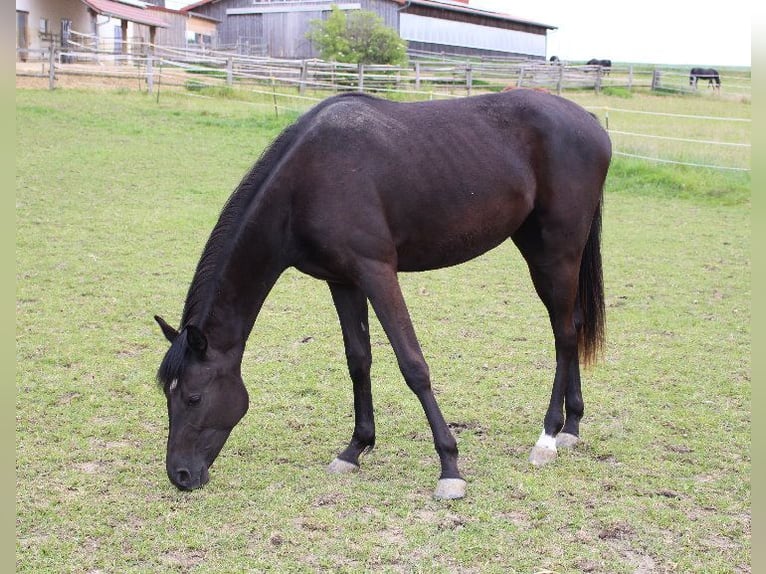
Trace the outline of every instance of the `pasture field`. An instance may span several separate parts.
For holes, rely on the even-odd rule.
[[[606,187],[603,238],[608,343],[602,362],[582,374],[586,408],[581,445],[540,470],[526,462],[548,403],[554,365],[551,331],[521,257],[510,242],[465,266],[400,277],[443,410],[457,437],[468,488],[466,499],[448,502],[431,499],[439,467],[424,415],[403,381],[379,324],[371,318],[378,444],[354,475],[329,476],[324,469],[351,436],[353,412],[339,326],[326,285],[291,270],[279,280],[253,330],[242,367],[251,407],[211,469],[211,482],[202,490],[183,494],[170,485],[163,467],[167,422],[164,398],[153,378],[167,345],[151,316],[158,313],[176,325],[199,254],[225,200],[268,142],[294,117],[227,98],[193,98],[168,91],[160,100],[127,90],[16,90],[16,571],[23,573],[266,572],[619,573],[751,572],[750,177],[748,172],[719,172],[615,158]],[[574,95],[584,105],[749,116],[749,105],[693,97]],[[670,133],[684,133],[687,124],[668,117]]]

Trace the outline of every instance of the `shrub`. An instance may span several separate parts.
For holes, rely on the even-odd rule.
[[[359,10],[347,14],[334,5],[327,20],[315,20],[311,22],[307,38],[314,43],[320,52],[322,59],[344,63],[369,64],[405,64],[407,59],[405,42],[398,36],[396,31],[386,26],[381,18],[373,12]]]

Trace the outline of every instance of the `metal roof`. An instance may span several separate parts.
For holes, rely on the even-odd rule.
[[[115,18],[153,27],[168,28],[169,24],[165,22],[162,18],[146,9],[132,5],[125,4],[111,0],[82,0],[82,2],[98,14],[114,17]]]
[[[514,22],[531,25],[553,30],[558,28],[555,26],[516,18],[508,14],[501,13],[484,10],[472,7],[466,2],[462,0],[390,0],[404,8],[410,5],[415,5],[440,9],[468,14],[476,16],[481,16],[509,22]],[[183,12],[189,12],[201,6],[216,2],[221,0],[199,0],[180,9]],[[264,1],[260,6],[271,5],[270,3]]]
[[[507,14],[475,8],[458,1],[442,0],[392,0],[405,8],[410,5],[421,6],[485,17],[512,22],[527,24],[553,30],[558,28],[555,26],[517,18]]]

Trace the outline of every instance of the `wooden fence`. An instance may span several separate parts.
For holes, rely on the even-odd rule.
[[[132,81],[152,93],[160,84],[195,89],[207,86],[247,86],[292,87],[302,94],[308,90],[386,92],[416,94],[438,97],[462,96],[514,87],[538,88],[557,93],[567,90],[639,89],[689,92],[688,71],[637,66],[613,66],[610,70],[596,66],[548,63],[537,60],[493,60],[473,61],[441,56],[414,55],[409,66],[354,65],[316,60],[286,60],[243,55],[234,50],[185,49],[132,43],[122,49],[100,50],[84,43],[64,49],[54,46],[35,53],[27,50],[27,64],[17,63],[16,75],[47,78],[49,87],[55,88],[59,79],[66,76],[81,76],[117,78]],[[749,72],[735,88],[750,98]],[[733,86],[724,75],[723,83],[729,94]],[[701,82],[698,91],[706,89]]]
[[[41,52],[35,61],[17,65],[16,76],[40,78],[52,89],[70,79],[87,79],[98,84],[115,83],[122,87],[134,86],[159,96],[162,88],[175,87],[192,97],[204,96],[205,88],[240,89],[255,95],[242,102],[272,109],[277,116],[285,111],[302,112],[332,93],[359,90],[384,93],[391,97],[411,100],[456,97],[514,87],[540,88],[559,93],[565,90],[659,90],[667,92],[692,92],[686,70],[645,66],[616,66],[608,71],[593,66],[557,65],[527,61],[467,61],[439,56],[414,58],[408,67],[361,66],[312,60],[284,60],[247,56],[226,51],[190,50],[148,45],[138,50],[134,46],[125,51],[67,50],[54,49]],[[713,134],[700,139],[683,138],[627,119],[630,115],[651,113],[632,110],[598,107],[591,110],[602,116],[615,146],[614,154],[648,161],[734,171],[750,171],[750,120],[746,118],[704,118],[696,116],[678,116],[704,125],[724,121],[743,126],[738,130],[727,130],[729,141],[717,141]],[[744,72],[739,76],[722,77],[728,90],[726,97],[750,97],[750,74]],[[700,82],[698,90],[713,97],[720,96]]]

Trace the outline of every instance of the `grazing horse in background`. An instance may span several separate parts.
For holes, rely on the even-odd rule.
[[[605,74],[603,75],[608,75],[611,69],[612,63],[610,59],[597,59],[593,58],[595,59],[590,59],[587,63],[587,65],[600,66]]]
[[[166,398],[169,421],[165,469],[172,484],[185,491],[201,487],[209,480],[209,470],[231,432],[248,410],[248,394],[240,371],[245,345],[266,298],[282,272],[291,267],[327,283],[339,318],[352,386],[355,421],[350,443],[328,467],[335,474],[359,469],[359,456],[373,447],[376,441],[370,373],[372,359],[368,313],[369,301],[393,348],[403,379],[422,404],[442,468],[434,496],[447,499],[464,497],[466,484],[458,468],[458,446],[437,404],[428,370],[399,285],[398,273],[435,269],[467,262],[511,238],[525,259],[536,291],[547,309],[555,343],[556,366],[553,387],[541,434],[529,457],[533,464],[542,465],[556,458],[557,446],[572,446],[577,440],[583,409],[579,363],[595,360],[603,341],[605,312],[600,247],[602,191],[612,155],[609,137],[593,116],[572,101],[528,89],[451,100],[402,104],[355,93],[326,98],[283,131],[245,176],[226,203],[204,249],[191,282],[178,329],[154,316],[170,344],[156,375]]]
[[[721,80],[718,72],[716,69],[708,68],[692,68],[690,74],[689,83],[696,91],[697,87],[697,83],[699,79],[708,80],[708,85],[715,91],[720,91]]]

